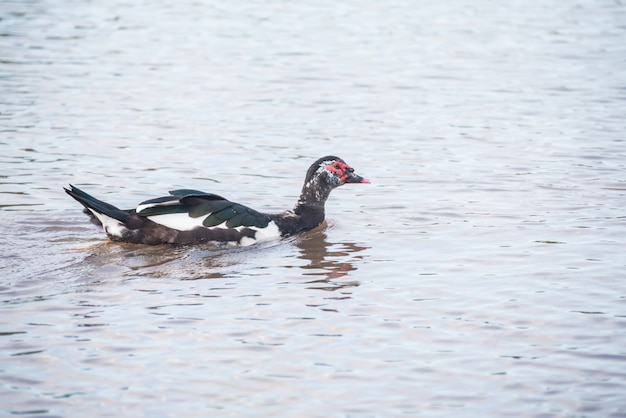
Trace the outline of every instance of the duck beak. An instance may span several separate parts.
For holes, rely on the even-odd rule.
[[[369,180],[365,178],[360,176],[353,172],[350,172],[345,181],[345,183],[353,183],[370,184]]]

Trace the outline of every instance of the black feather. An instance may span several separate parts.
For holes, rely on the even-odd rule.
[[[162,215],[182,213],[187,213],[191,209],[185,205],[164,205],[162,206],[156,206],[147,208],[140,211],[138,215],[145,217]]]
[[[218,218],[213,214],[205,218],[203,222],[203,226],[207,227],[211,227],[216,226],[223,223],[224,221]]]
[[[176,190],[169,191],[170,196],[171,195],[178,196],[197,195],[203,195],[208,193],[206,193],[201,191],[190,189],[178,189]]]
[[[217,200],[213,201],[203,201],[199,203],[194,205],[190,205],[191,207],[189,212],[189,216],[196,218],[210,214],[224,209],[230,206],[232,203],[226,200]]]
[[[71,184],[69,189],[65,188],[66,193],[83,205],[86,209],[95,211],[101,214],[103,214],[115,219],[123,223],[128,221],[130,217],[129,213],[118,208],[112,205],[95,198],[78,188],[72,185]]]
[[[215,194],[205,193],[200,194],[193,194],[185,195],[180,198],[181,203],[191,204],[195,204],[199,203],[203,201],[229,201],[221,196]]]
[[[175,201],[179,200],[179,198],[175,196],[163,196],[165,197],[154,198],[140,203],[138,206],[144,205],[159,204]]]

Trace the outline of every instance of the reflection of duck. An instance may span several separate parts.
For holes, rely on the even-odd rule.
[[[312,284],[311,288],[332,291],[348,287],[354,287],[359,285],[359,281],[334,281],[345,276],[356,269],[351,260],[347,258],[353,254],[364,250],[370,247],[358,245],[350,242],[329,243],[327,239],[326,228],[326,223],[324,223],[316,229],[298,237],[296,243],[301,252],[300,258],[310,261],[310,264],[300,267],[306,271],[304,275],[315,276],[321,276],[321,278],[307,282],[307,283]],[[362,259],[364,255],[353,255],[351,259]]]
[[[351,167],[338,157],[328,156],[319,159],[308,169],[300,197],[293,211],[289,211],[278,214],[264,214],[237,203],[232,202],[218,195],[186,189],[171,191],[169,196],[149,200],[139,204],[136,210],[122,210],[95,198],[72,185],[66,192],[85,207],[87,213],[98,223],[102,225],[109,238],[115,241],[148,244],[194,244],[206,242],[218,242],[249,245],[263,239],[289,235],[315,228],[323,222],[325,214],[324,205],[331,191],[335,188],[347,183],[369,183],[369,181],[357,175]]]
[[[209,243],[193,246],[150,246],[131,244],[114,244],[104,241],[89,247],[89,253],[84,260],[92,270],[91,276],[99,281],[108,278],[140,277],[149,278],[173,278],[181,280],[221,279],[256,274],[266,274],[268,267],[277,267],[282,265],[289,269],[296,264],[300,270],[299,287],[304,282],[308,288],[328,291],[332,291],[359,286],[359,282],[347,276],[357,268],[364,256],[361,252],[369,247],[349,242],[329,242],[326,233],[327,226],[325,221],[320,227],[302,234],[278,241],[270,241],[250,247],[226,248],[213,245]],[[286,251],[289,255],[286,264],[275,264],[277,256],[284,256]],[[294,259],[306,260],[306,266],[301,262],[293,262]],[[268,264],[268,253],[272,255]],[[84,269],[84,263],[80,263],[80,268]]]

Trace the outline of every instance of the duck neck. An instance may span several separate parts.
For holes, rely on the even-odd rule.
[[[285,214],[272,216],[272,218],[277,224],[283,235],[291,234],[312,229],[318,226],[324,221],[325,215],[324,205],[330,193],[331,188],[319,183],[317,179],[313,179],[306,182],[296,205],[292,212]]]
[[[325,203],[328,198],[331,191],[331,188],[321,181],[319,177],[315,177],[304,183],[299,199],[293,211],[297,214],[299,209],[308,208],[311,210],[319,210],[323,215]]]

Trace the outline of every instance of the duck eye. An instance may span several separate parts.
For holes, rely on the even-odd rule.
[[[341,165],[339,163],[335,163],[334,166],[335,169],[339,170],[341,169]]]

